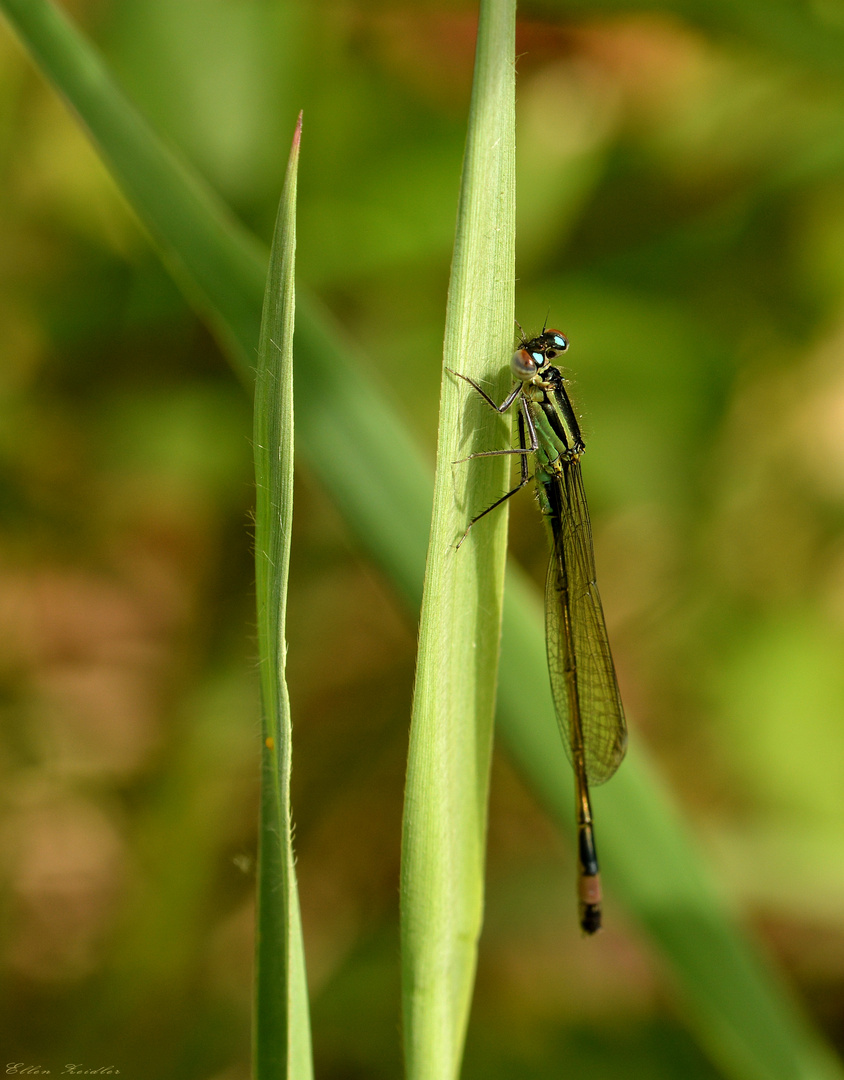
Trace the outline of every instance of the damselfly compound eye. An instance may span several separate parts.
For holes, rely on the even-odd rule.
[[[525,349],[520,349],[513,353],[511,361],[511,369],[514,375],[519,379],[525,381],[530,380],[537,372],[538,365],[542,360],[541,354],[531,354]]]
[[[545,336],[549,339],[551,347],[559,352],[567,351],[569,343],[564,334],[557,330],[552,329],[547,331]]]

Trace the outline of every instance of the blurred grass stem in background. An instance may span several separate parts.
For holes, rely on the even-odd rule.
[[[607,900],[619,898],[659,952],[680,992],[681,1012],[694,1036],[725,1076],[767,1079],[841,1077],[841,1068],[751,936],[744,934],[676,805],[640,748],[599,799],[605,821],[601,858],[615,886]],[[186,294],[203,312],[243,376],[254,364],[266,253],[196,176],[165,149],[118,88],[99,58],[56,9],[44,0],[1,0],[0,5],[42,69],[76,110]],[[407,426],[364,377],[335,328],[316,305],[299,295],[295,363],[307,376],[296,382],[297,431],[301,448],[361,544],[373,557],[409,605],[419,604],[431,486],[421,452],[407,434]],[[498,723],[513,758],[561,827],[570,829],[571,784],[546,686],[541,610],[536,591],[517,572],[510,572],[504,602]],[[655,318],[663,311],[656,303],[634,307],[616,292],[602,294],[596,335],[615,324],[606,322],[606,295],[616,296],[618,311],[624,311],[627,349],[643,340],[642,362],[653,356]],[[659,259],[686,252],[681,231],[664,232],[647,265],[658,270]],[[840,121],[824,145],[830,151],[815,173],[822,178],[837,175],[827,163],[840,161]],[[308,377],[331,355],[332,390]],[[717,251],[718,236],[708,229],[700,248]],[[677,321],[666,316],[660,325],[666,337],[675,332]],[[670,384],[678,365],[657,369]],[[676,424],[678,415],[673,396],[667,414]]]
[[[304,950],[293,852],[290,788],[292,730],[288,689],[285,675],[287,648],[285,629],[293,506],[293,346],[295,299],[296,193],[302,122],[301,112],[295,131],[271,249],[261,325],[255,383],[253,441],[256,484],[255,540],[257,618],[262,710],[262,768],[257,889],[253,1074],[256,1080],[310,1080],[313,1074]]]

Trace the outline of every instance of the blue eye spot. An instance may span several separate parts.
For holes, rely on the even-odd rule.
[[[530,354],[538,366],[542,366],[544,362],[545,358],[543,352],[537,351]]]

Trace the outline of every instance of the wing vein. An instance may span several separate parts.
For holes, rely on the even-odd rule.
[[[573,729],[571,695],[576,695],[581,725],[586,773],[590,784],[602,784],[614,774],[624,756],[627,740],[626,722],[618,688],[595,571],[591,526],[579,460],[559,461],[559,471],[548,471],[543,481],[552,510],[551,521],[553,545],[546,583],[546,631],[549,669],[554,700],[568,755],[571,761],[578,734]]]

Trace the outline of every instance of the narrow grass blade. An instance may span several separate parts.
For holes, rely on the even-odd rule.
[[[507,457],[491,458],[455,466],[454,461],[474,451],[505,445],[506,428],[475,395],[467,399],[465,384],[445,370],[442,384],[437,475],[424,592],[405,799],[401,896],[404,1039],[406,1074],[412,1080],[458,1076],[475,971],[477,942],[482,920],[484,857],[491,739],[498,661],[506,538],[506,513],[495,516],[478,528],[459,552],[454,549],[470,514],[494,501],[506,483]],[[482,0],[480,14],[473,89],[465,153],[444,342],[445,365],[502,391],[502,360],[509,356],[513,337],[515,257],[514,124],[514,51],[515,5],[511,0]]]
[[[689,1027],[727,1076],[765,1080],[842,1080],[844,1070],[771,969],[769,962],[724,903],[666,788],[635,744],[614,782],[601,789],[602,856],[610,901],[616,895],[649,936],[682,993],[681,1004]],[[266,256],[207,189],[170,154],[122,95],[95,52],[46,0],[0,0],[0,6],[46,74],[74,106],[182,285],[226,341],[235,366],[248,376],[257,339]],[[307,375],[330,351],[336,395],[302,377],[296,383],[297,430],[300,449],[335,500],[361,545],[388,574],[410,607],[419,606],[432,483],[421,452],[377,388],[362,377],[339,332],[312,301],[304,302],[299,292],[294,364]],[[498,716],[501,733],[528,780],[565,830],[571,821],[571,775],[561,746],[547,684],[540,599],[520,574],[510,571],[505,601]],[[155,176],[155,183],[136,184],[132,173]]]
[[[255,388],[253,440],[256,482],[255,541],[257,616],[262,705],[262,772],[258,870],[253,1067],[255,1080],[310,1080],[313,1074],[304,951],[293,852],[290,804],[291,720],[285,673],[286,655],[285,619],[293,503],[293,366],[295,227],[297,174],[302,118],[299,114],[275,228],[263,308]]]

